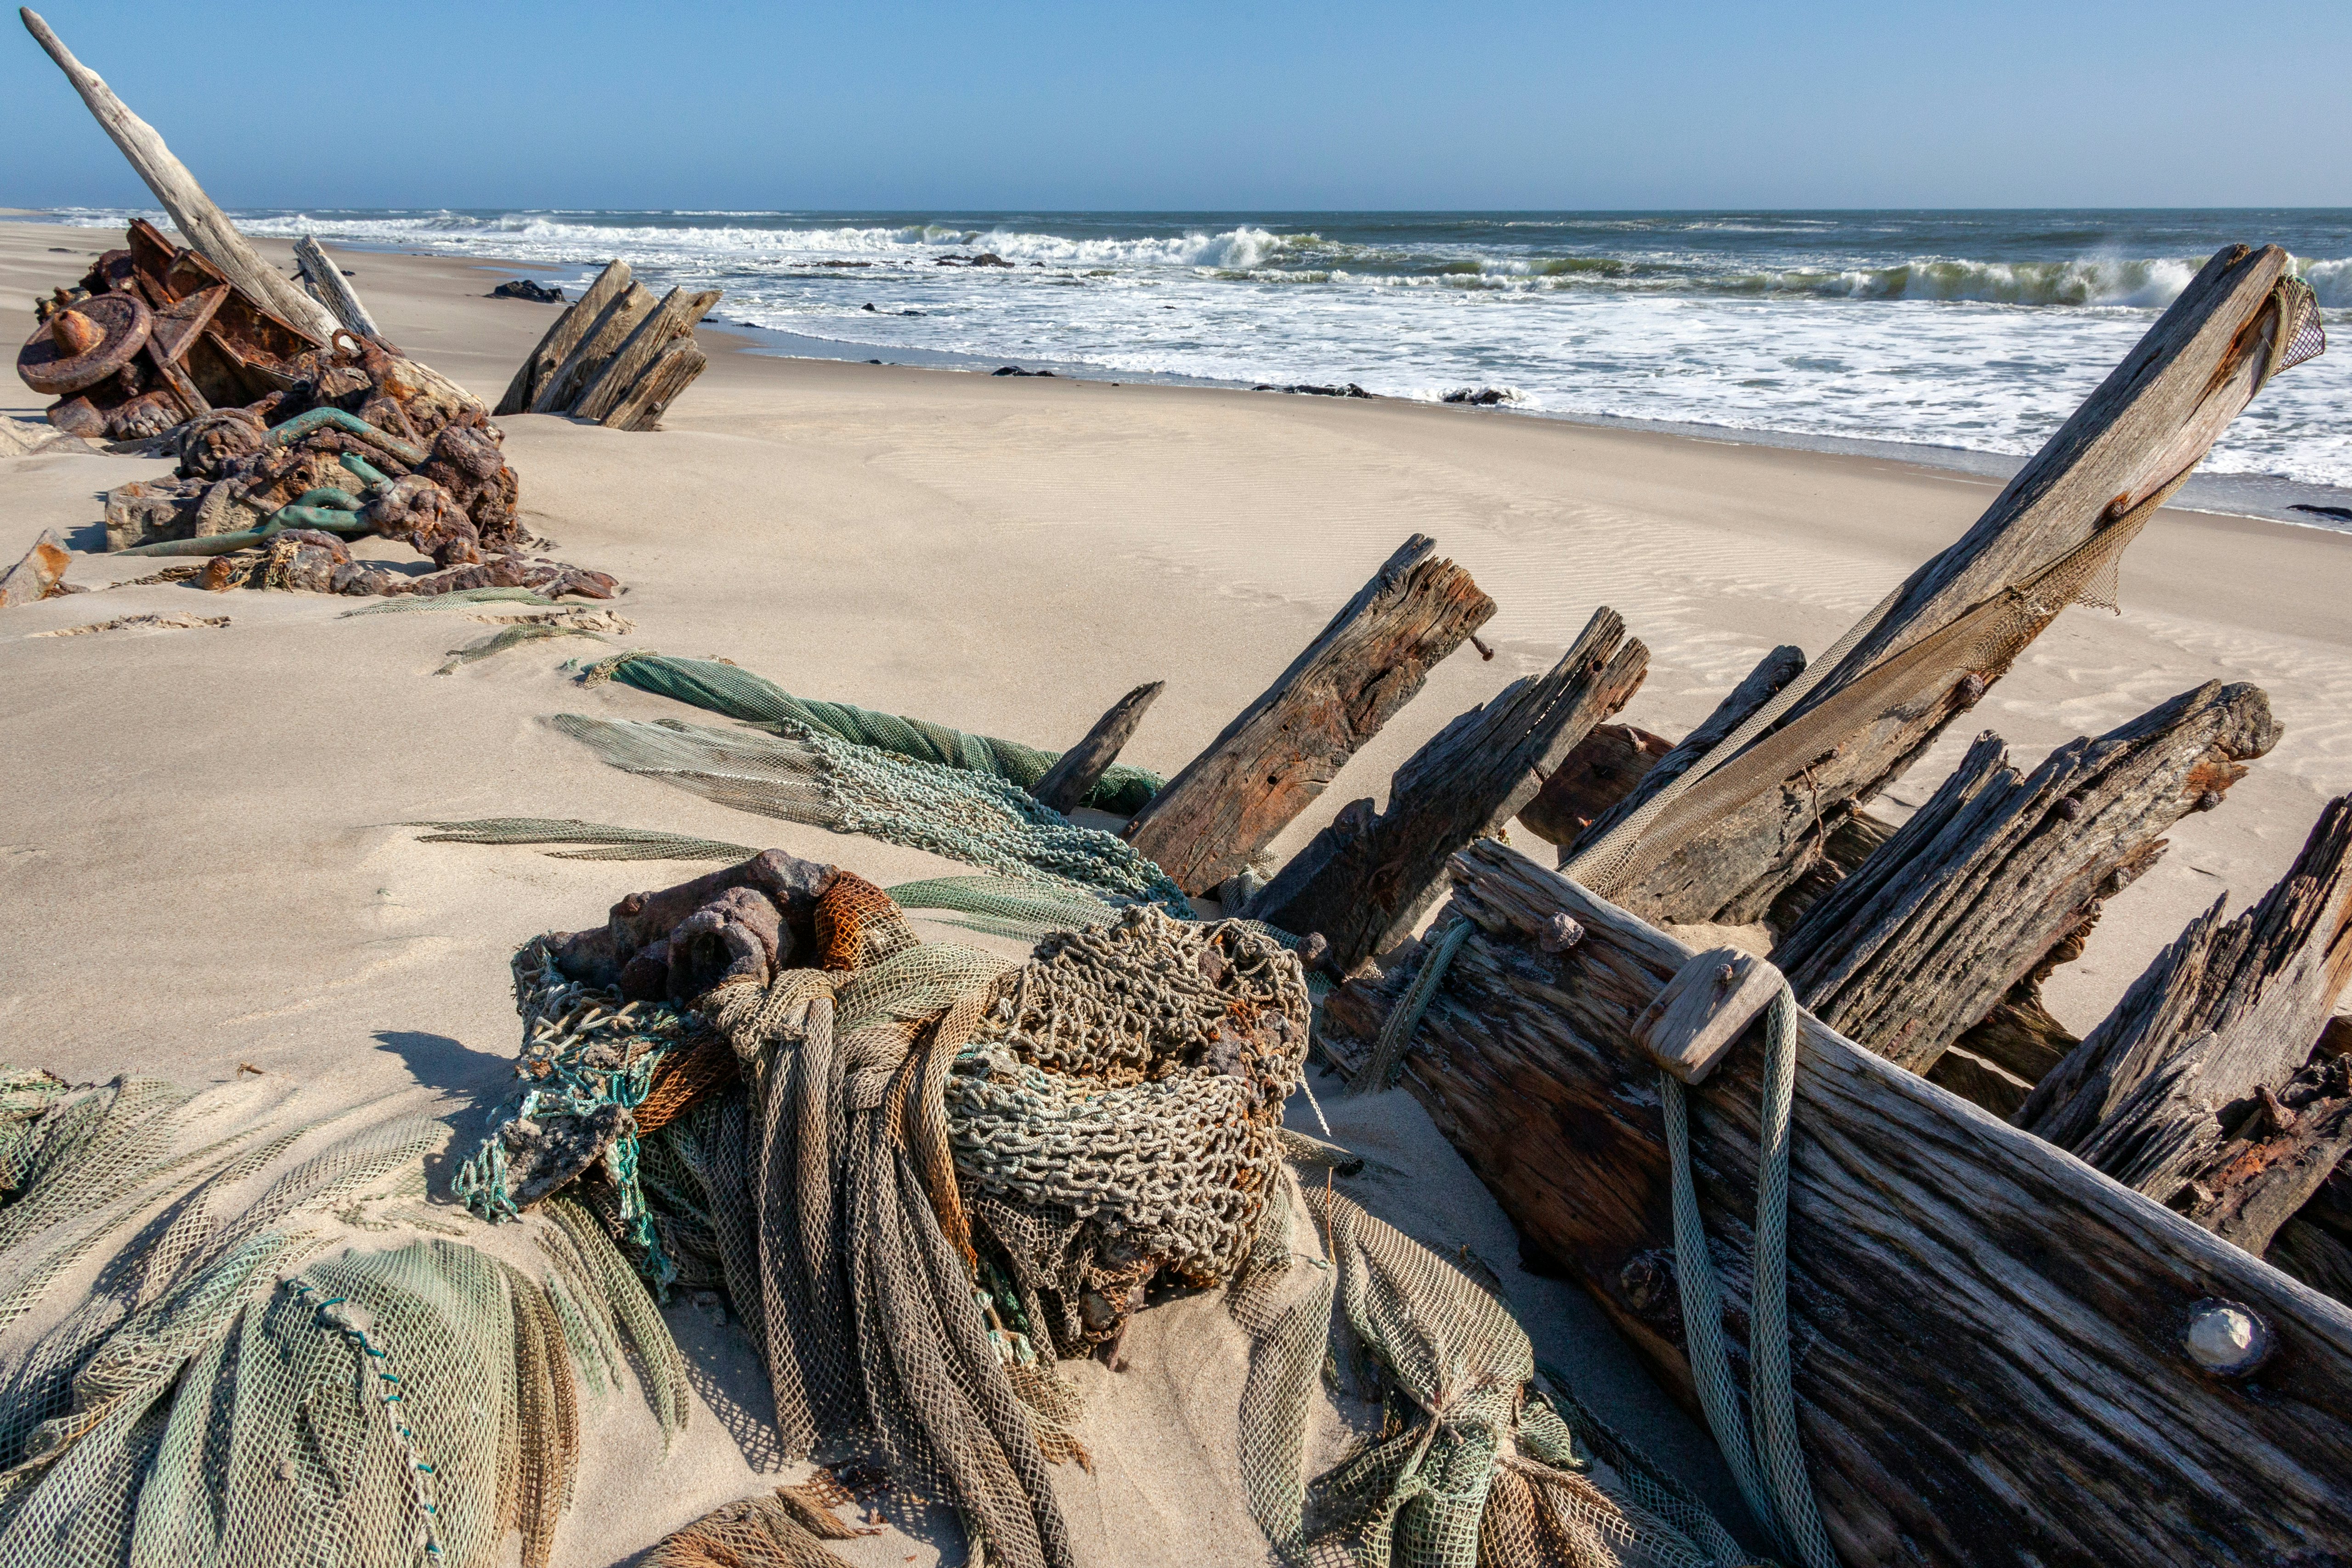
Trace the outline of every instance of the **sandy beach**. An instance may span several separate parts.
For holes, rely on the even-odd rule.
[[[1994,499],[1992,481],[1895,462],[1580,426],[1486,410],[784,359],[706,329],[712,364],[653,433],[621,433],[543,416],[501,419],[527,521],[564,559],[618,575],[632,635],[537,643],[438,677],[448,651],[489,629],[464,612],[346,616],[352,599],[147,585],[69,595],[0,612],[0,1057],[86,1080],[139,1072],[196,1084],[254,1078],[310,1108],[496,1099],[517,1048],[507,960],[533,933],[592,923],[615,897],[693,868],[556,860],[529,849],[420,844],[409,821],[488,816],[575,817],[785,848],[885,883],[969,869],[913,850],[748,816],[605,767],[542,721],[552,713],[676,717],[677,705],[615,685],[582,689],[560,666],[625,647],[730,659],[790,689],[1059,749],[1135,684],[1168,682],[1126,759],[1173,773],[1259,692],[1399,542],[1427,532],[1497,601],[1491,663],[1463,648],[1273,848],[1286,856],[1456,714],[1556,659],[1597,605],[1613,606],[1652,650],[1649,678],[1622,720],[1678,737],[1776,643],[1818,651]],[[2125,557],[2120,616],[2072,608],[1877,809],[1894,818],[1924,799],[1979,730],[1997,729],[2021,766],[2210,679],[2261,685],[2285,735],[2217,810],[2184,818],[2159,866],[2110,901],[2085,955],[2050,980],[2051,1010],[2077,1032],[2094,1025],[2154,953],[2224,890],[2237,910],[2287,868],[2323,803],[2352,784],[2352,533],[2169,510]],[[1095,1475],[1059,1478],[1087,1563],[1258,1562],[1265,1544],[1236,1504],[1230,1430],[1201,1416],[1238,1398],[1244,1342],[1196,1300],[1155,1315],[1125,1377],[1083,1367],[1098,1423],[1158,1431],[1183,1462],[1106,1443]],[[1572,1288],[1520,1271],[1508,1223],[1412,1102],[1394,1093],[1330,1110],[1338,1136],[1381,1163],[1360,1196],[1441,1253],[1469,1247],[1496,1270],[1542,1355],[1569,1368],[1593,1404],[1737,1516],[1706,1436],[1663,1396]],[[665,1465],[643,1406],[609,1401],[559,1542],[561,1563],[613,1563],[754,1483],[740,1413],[698,1422]],[[473,262],[351,250],[338,256],[392,341],[493,403],[554,308],[482,297],[505,272]],[[107,489],[170,471],[168,460],[48,454],[0,459],[0,565],[51,528],[95,552]],[[0,313],[24,327],[36,296],[74,278],[111,233],[0,221]],[[765,1397],[748,1356],[688,1306],[668,1313],[713,1402]],[[54,637],[39,634],[148,611],[229,616],[227,627]],[[934,1561],[933,1546],[895,1534],[845,1544],[856,1562]],[[154,566],[88,552],[67,580],[96,591]],[[43,403],[11,376],[0,412],[37,419]]]

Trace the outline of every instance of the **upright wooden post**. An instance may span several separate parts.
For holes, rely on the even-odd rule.
[[[1106,712],[1078,743],[1062,754],[1031,791],[1035,800],[1066,815],[1083,802],[1113,763],[1166,684],[1157,681],[1136,687]]]

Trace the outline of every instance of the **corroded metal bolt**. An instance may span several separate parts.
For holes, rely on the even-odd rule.
[[[2223,803],[2224,797],[2221,791],[2209,789],[2200,793],[2193,805],[2192,809],[2198,812],[2209,812],[2218,808]]]
[[[1308,933],[1301,943],[1297,952],[1303,967],[1310,972],[1318,968],[1328,954],[1330,945],[1327,937],[1319,931]]]
[[[1583,939],[1585,932],[1581,924],[1564,912],[1555,912],[1538,934],[1538,944],[1545,952],[1557,954],[1570,951]]]
[[[2056,808],[2056,814],[2063,821],[2073,822],[2079,820],[2084,814],[2084,806],[2079,798],[2069,796],[2061,800]]]
[[[1958,698],[1963,707],[1972,707],[1982,699],[1990,685],[1980,674],[1970,672],[1962,678],[1956,688]]]
[[[2275,1340],[2264,1321],[2248,1307],[2225,1300],[2209,1299],[2194,1304],[2182,1335],[2184,1348],[2200,1368],[2221,1377],[2243,1377],[2256,1371],[2271,1354]]]
[[[1726,963],[1719,970],[1716,978],[1717,989],[1728,993],[1738,983],[1738,973],[1734,965]]]

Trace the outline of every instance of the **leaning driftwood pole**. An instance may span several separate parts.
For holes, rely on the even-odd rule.
[[[1157,681],[1136,687],[1106,712],[1077,744],[1063,753],[1031,790],[1034,798],[1055,810],[1066,813],[1085,800],[1117,757],[1166,684]]]
[[[1973,705],[2082,585],[2008,599],[2007,591],[2127,518],[2136,527],[2195,466],[2271,374],[2290,361],[2290,338],[2315,349],[2307,291],[2284,277],[2290,258],[2275,247],[2220,251],[2092,396],[2013,480],[1966,535],[1912,575],[1882,618],[1770,733],[1658,818],[1643,845],[1650,858],[1619,890],[1625,907],[1654,920],[1742,923],[1761,918],[1803,870],[1821,838],[1903,772],[1954,717]],[[2002,610],[2000,632],[1949,649],[1958,665],[1935,663],[1927,644],[1979,605]],[[1874,685],[1891,677],[1886,661],[1916,651],[1914,686],[1881,700]],[[1787,757],[1769,752],[1773,740],[1796,735],[1805,742]]]
[[[1897,1064],[1923,1074],[2068,934],[2095,918],[2105,900],[2142,875],[2163,852],[2160,835],[2190,812],[2213,809],[2245,772],[2244,761],[2268,753],[2282,732],[2258,687],[2214,682],[2176,698],[2106,734],[2060,746],[2029,777],[2008,764],[2000,738],[1987,731],[1939,791],[1859,868],[1809,910],[1772,952],[1801,1002],[1827,1025]]]
[[[1445,858],[1478,837],[1499,831],[1534,797],[1546,777],[1591,730],[1631,700],[1646,673],[1648,651],[1614,612],[1603,606],[1549,674],[1520,679],[1489,702],[1459,716],[1396,770],[1386,812],[1373,818],[1370,799],[1356,803],[1293,858],[1251,903],[1251,916],[1300,934],[1320,931],[1328,938],[1333,968],[1339,973],[1402,940],[1441,891]]]
[[[383,335],[350,283],[313,236],[304,235],[293,244],[299,265],[319,298],[342,326],[362,338],[380,341]]]
[[[1834,1542],[1846,1562],[2087,1567],[2126,1563],[2190,1563],[2243,1568],[2352,1553],[2352,1313],[2181,1217],[1801,1016],[1789,1206],[1788,1284],[1797,1414],[1806,1458]],[[1580,1280],[1670,1386],[1690,1387],[1674,1269],[1667,1158],[1654,1066],[1633,1026],[1692,949],[1496,844],[1481,841],[1454,859],[1454,910],[1475,921],[1405,1059],[1405,1083],[1509,1214],[1528,1250]],[[1733,1342],[1742,1342],[1757,1179],[1760,1052],[1752,1035],[1690,1096],[1694,1184],[1728,1291]],[[2278,1347],[2266,1363],[2236,1376],[2205,1371],[2185,1341],[2217,1300],[2251,1309]],[[1395,992],[1351,982],[1327,1002],[1327,1043],[1344,1066],[1361,1058]],[[1546,942],[1563,915],[1582,929],[1573,946]]]
[[[565,308],[519,368],[508,389],[493,411],[499,416],[529,412],[553,373],[569,357],[614,301],[632,285],[632,270],[625,261],[615,260],[608,264],[580,298]]]
[[[239,290],[322,344],[330,338],[337,323],[329,310],[262,260],[152,128],[130,110],[96,73],[80,64],[37,13],[20,7],[23,24],[66,75],[97,119],[170,216],[190,245],[220,269]]]
[[[1431,668],[1494,614],[1495,604],[1454,562],[1433,558],[1434,541],[1417,533],[1391,556],[1283,674],[1161,791],[1130,824],[1127,837],[1190,894],[1206,893],[1236,872],[1316,798],[1355,752],[1418,691]]]

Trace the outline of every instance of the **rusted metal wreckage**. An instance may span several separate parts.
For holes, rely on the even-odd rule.
[[[54,400],[47,418],[63,436],[179,458],[174,478],[124,485],[108,495],[105,535],[110,552],[213,557],[200,571],[204,585],[288,587],[352,594],[428,594],[499,585],[609,598],[619,586],[609,575],[527,553],[537,543],[520,518],[518,478],[503,456],[504,437],[478,399],[388,341],[343,273],[309,237],[296,244],[299,282],[266,264],[155,134],[28,9],[20,15],[191,242],[184,247],[142,218],[79,279],[37,302],[37,326],[16,358],[24,384]],[[647,429],[706,363],[690,331],[719,295],[677,291],[659,304],[616,262],[587,300],[564,315],[524,366],[524,380],[556,342],[562,392],[499,412],[568,412],[621,428]],[[345,539],[367,534],[405,542],[441,569],[423,576],[352,556]],[[48,573],[40,592],[63,591]]]

